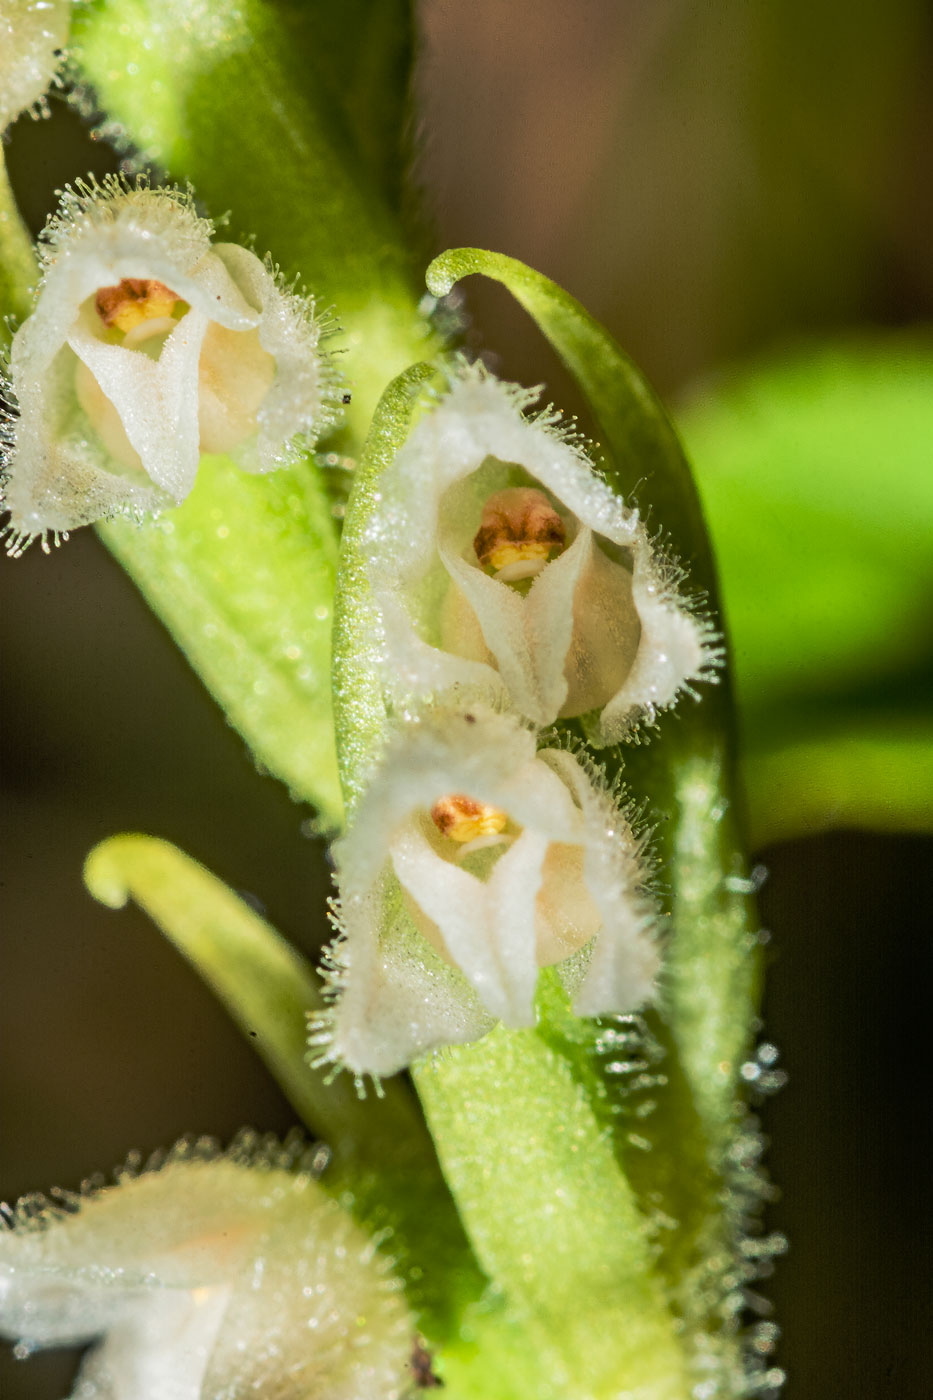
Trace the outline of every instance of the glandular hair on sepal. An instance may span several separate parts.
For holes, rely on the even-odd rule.
[[[415,1332],[388,1257],[315,1182],[318,1149],[243,1133],[225,1153],[210,1139],[186,1139],[165,1155],[145,1162],[131,1156],[112,1185],[100,1179],[84,1184],[79,1192],[27,1198],[4,1213],[6,1228],[0,1230],[0,1333],[18,1341],[21,1352],[94,1340],[82,1364],[74,1396],[106,1395],[112,1400],[163,1400],[169,1395],[201,1400],[236,1400],[254,1395],[274,1395],[282,1400],[381,1400],[406,1394]]]

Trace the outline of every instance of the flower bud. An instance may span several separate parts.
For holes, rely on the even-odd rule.
[[[161,1168],[121,1176],[119,1184],[53,1204],[29,1197],[0,1222],[0,1334],[17,1339],[21,1355],[40,1348],[98,1342],[84,1359],[73,1394],[120,1400],[234,1400],[273,1395],[284,1400],[382,1400],[404,1393],[413,1332],[403,1302],[370,1241],[308,1175],[284,1169],[244,1139],[228,1156],[212,1155],[201,1145],[180,1144]]]
[[[65,44],[68,35],[71,0],[0,0],[0,134],[20,114],[42,98],[52,81],[59,63],[59,52]]]
[[[439,709],[404,726],[362,799],[353,824],[334,849],[338,873],[340,937],[329,954],[335,1005],[316,1037],[324,1059],[345,1065],[357,1074],[389,1075],[432,1048],[478,1038],[499,1021],[512,1028],[532,1025],[539,969],[555,964],[579,1015],[630,1011],[649,998],[658,964],[653,906],[643,890],[641,847],[618,803],[590,768],[565,749],[537,749],[534,735],[514,718],[479,709],[465,714]]]
[[[196,215],[190,197],[172,189],[129,188],[113,180],[103,187],[67,193],[60,214],[45,233],[42,283],[34,312],[15,334],[11,354],[11,391],[20,408],[5,469],[4,499],[10,512],[13,552],[33,537],[68,529],[114,513],[142,513],[180,502],[192,489],[201,453],[226,453],[247,471],[262,472],[287,464],[335,418],[336,380],[320,350],[321,328],[311,302],[280,286],[271,267],[238,245],[211,242],[211,225]]]
[[[523,412],[536,397],[472,367],[460,374],[445,397],[424,416],[379,480],[380,502],[368,529],[369,578],[383,624],[388,698],[396,703],[449,693],[515,709],[537,726],[559,719],[588,715],[591,741],[606,744],[622,739],[640,720],[651,720],[695,680],[708,677],[716,655],[710,626],[687,607],[677,588],[678,572],[658,556],[636,511],[628,509],[596,472],[582,449],[558,431],[554,414],[528,418]]]

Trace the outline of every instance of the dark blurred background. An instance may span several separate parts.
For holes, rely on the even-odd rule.
[[[437,247],[471,243],[512,252],[563,283],[606,323],[672,402],[722,363],[831,332],[933,320],[933,16],[917,0],[783,0],[780,5],[679,0],[474,0],[469,6],[426,0],[417,93],[420,182]],[[139,829],[167,836],[263,905],[271,921],[309,951],[326,936],[322,905],[330,880],[321,849],[278,784],[256,773],[241,744],[92,531],[78,531],[63,549],[2,562],[3,909],[0,1197],[62,1185],[194,1131],[229,1138],[244,1122],[282,1132],[294,1121],[288,1105],[210,995],[141,914],[105,912],[84,893],[79,872],[89,847],[113,831]],[[926,1396],[930,1371],[927,1250],[929,919],[933,843],[926,838],[837,831],[754,852],[770,873],[761,895],[762,920],[772,933],[764,1031],[780,1048],[790,1084],[762,1109],[779,1197],[768,1224],[789,1234],[792,1249],[767,1287],[784,1334],[778,1356],[793,1400]],[[61,183],[118,162],[54,99],[50,125],[18,122],[7,155],[25,215],[39,229]],[[470,290],[476,340],[509,376],[546,384],[558,402],[577,402],[532,326],[502,293]],[[2,1400],[57,1400],[67,1390],[69,1359],[46,1355],[23,1365],[0,1354]]]

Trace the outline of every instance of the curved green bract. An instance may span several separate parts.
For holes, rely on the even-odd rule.
[[[366,532],[378,502],[378,484],[381,473],[402,446],[411,430],[423,391],[439,377],[435,366],[418,362],[390,383],[377,408],[347,507],[341,543],[340,565],[334,598],[334,650],[333,669],[334,707],[340,772],[348,814],[353,808],[381,751],[386,717],[380,679],[381,666],[378,621],[371,603],[367,572]]]
[[[195,487],[184,503],[155,522],[139,525],[125,521],[102,522],[97,531],[139,587],[261,765],[284,782],[295,799],[312,804],[323,827],[336,830],[343,820],[330,699],[331,625],[337,550],[336,521],[319,473],[307,462],[263,476],[247,475],[226,458],[204,458]]]
[[[310,964],[224,883],[169,842],[138,833],[109,837],[90,852],[83,873],[88,890],[99,902],[118,910],[132,899],[144,909],[217,994],[245,1035],[250,1035],[255,1047],[285,1091],[306,1125],[330,1145],[337,1169],[345,1169],[363,1154],[395,1151],[418,1124],[400,1085],[394,1084],[389,1097],[369,1106],[360,1100],[346,1077],[329,1084],[306,1066],[307,1016],[324,1008],[319,983]]]
[[[320,1182],[341,1199],[370,1230],[389,1230],[399,1271],[408,1279],[408,1294],[426,1332],[438,1341],[454,1330],[461,1307],[480,1293],[483,1284],[440,1173],[434,1150],[414,1098],[400,1079],[386,1084],[382,1096],[359,1097],[348,1075],[330,1079],[307,1065],[307,1015],[324,1007],[319,982],[307,961],[217,877],[168,842],[144,835],[126,834],[105,840],[88,855],[84,879],[94,898],[115,909],[133,899],[203,977],[256,1048],[310,1130],[324,1139],[332,1155]]]

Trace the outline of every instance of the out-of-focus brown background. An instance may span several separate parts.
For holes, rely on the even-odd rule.
[[[933,313],[933,185],[930,156],[933,19],[919,0],[783,0],[779,6],[740,0],[475,0],[467,5],[425,0],[418,91],[421,184],[433,219],[435,248],[469,243],[506,250],[557,278],[601,317],[671,399],[726,360],[833,330],[928,321]],[[1,966],[0,1197],[65,1184],[194,1130],[227,1138],[244,1123],[284,1131],[293,1113],[211,996],[139,913],[103,911],[82,891],[80,865],[93,842],[117,830],[140,829],[167,836],[263,904],[273,922],[307,950],[323,940],[328,873],[320,846],[302,831],[303,814],[271,779],[261,776],[171,643],[88,529],[52,555],[2,561],[3,947]],[[769,1216],[793,1243],[768,1290],[785,1335],[780,1354],[793,1400],[922,1396],[929,1370],[921,1311],[930,1292],[919,1243],[929,1219],[922,1139],[929,1108],[920,1066],[926,1052],[932,842],[843,832],[755,853],[771,871],[760,902],[773,936],[764,1022],[790,1073],[789,1086],[763,1109],[772,1171],[784,1194]],[[57,184],[117,164],[56,101],[51,130],[22,120],[13,132],[8,159],[28,217],[40,227]],[[510,376],[547,384],[559,402],[574,398],[531,325],[495,288],[470,292],[479,341]],[[49,1355],[21,1364],[0,1354],[2,1400],[60,1400],[73,1362]]]

